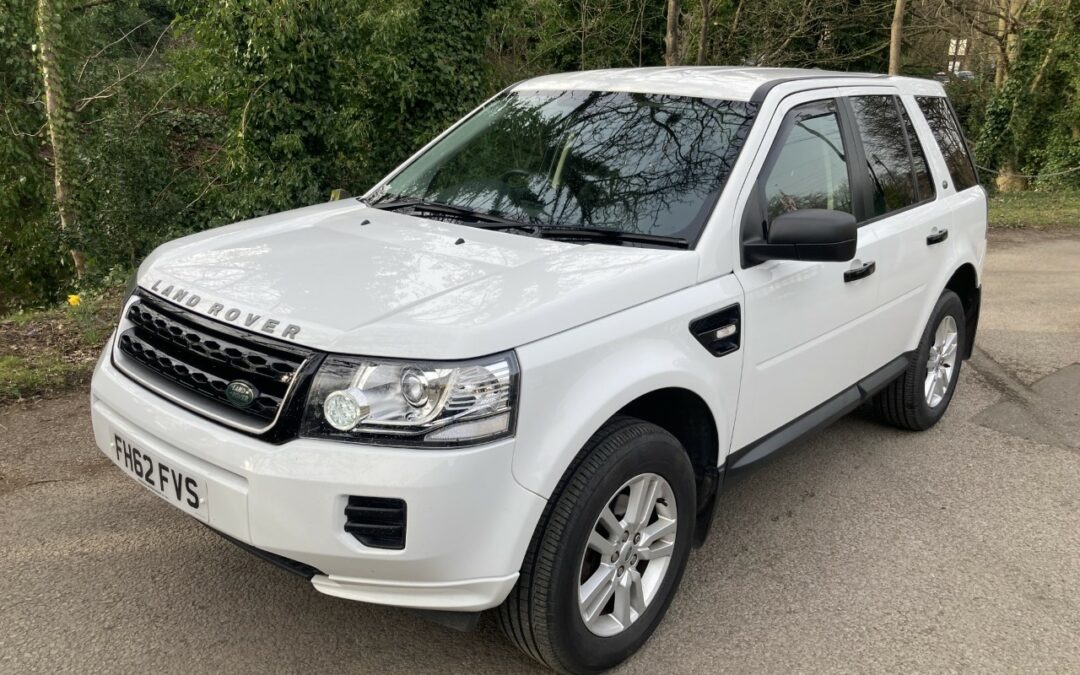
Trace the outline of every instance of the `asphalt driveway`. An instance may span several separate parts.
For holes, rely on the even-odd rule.
[[[957,396],[943,422],[925,434],[900,433],[852,415],[758,470],[727,483],[710,542],[692,555],[683,586],[659,632],[621,672],[1080,671],[1080,364],[1080,236],[1018,233],[993,238],[984,288],[984,310],[977,354],[964,367]],[[332,672],[529,672],[536,668],[502,640],[490,619],[474,634],[461,634],[433,625],[407,611],[358,604],[319,595],[305,583],[234,548],[125,477],[93,445],[86,392],[0,411],[0,672]]]

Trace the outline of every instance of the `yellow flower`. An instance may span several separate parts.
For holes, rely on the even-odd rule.
[[[72,307],[78,307],[81,303],[81,296],[78,294],[70,294],[67,298],[68,305]]]

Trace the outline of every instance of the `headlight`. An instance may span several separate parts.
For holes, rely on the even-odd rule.
[[[518,365],[512,352],[486,358],[462,362],[417,362],[337,356],[326,357],[308,394],[302,429],[302,436],[409,446],[448,446],[477,444],[512,434],[518,385]]]

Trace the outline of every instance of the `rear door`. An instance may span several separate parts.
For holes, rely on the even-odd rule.
[[[856,260],[849,262],[816,262],[775,260],[753,265],[745,261],[735,273],[745,291],[744,367],[732,448],[741,449],[835,396],[873,370],[866,358],[863,324],[877,303],[877,274],[845,275],[850,270],[859,270],[870,260],[865,257],[874,244],[874,234],[859,230]],[[743,241],[763,237],[773,219],[781,213],[809,207],[853,212],[852,185],[852,137],[847,129],[835,88],[796,94],[783,99],[769,124],[767,141],[758,151],[739,198]]]
[[[952,107],[944,96],[905,96],[904,100],[912,116],[923,146],[934,170],[939,191],[939,198],[946,203],[950,212],[952,234],[948,239],[954,242],[965,241],[978,243],[977,258],[981,261],[985,254],[985,241],[987,221],[986,194],[979,183],[975,166],[958,120]]]
[[[927,158],[913,125],[911,115],[897,91],[890,87],[860,87],[841,89],[843,102],[858,141],[854,154],[859,169],[855,172],[856,196],[861,206],[860,233],[872,234],[875,243],[868,253],[876,263],[878,280],[878,298],[872,322],[868,321],[863,333],[868,360],[880,367],[909,350],[912,335],[920,329],[928,294],[937,292],[930,284],[937,277],[933,272],[944,248],[948,247],[949,209],[937,203],[938,195]]]

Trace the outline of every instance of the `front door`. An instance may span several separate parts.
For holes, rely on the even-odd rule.
[[[754,265],[746,262],[735,272],[745,291],[744,360],[740,398],[731,448],[737,451],[843,391],[870,372],[861,325],[876,306],[878,277],[872,271],[867,253],[874,245],[874,234],[859,230],[856,259],[850,262],[770,261]],[[853,141],[834,90],[799,93],[785,99],[770,124],[771,146],[758,152],[750,175],[756,177],[743,186],[743,237],[763,237],[772,219],[781,213],[807,208],[830,209],[853,213]]]

